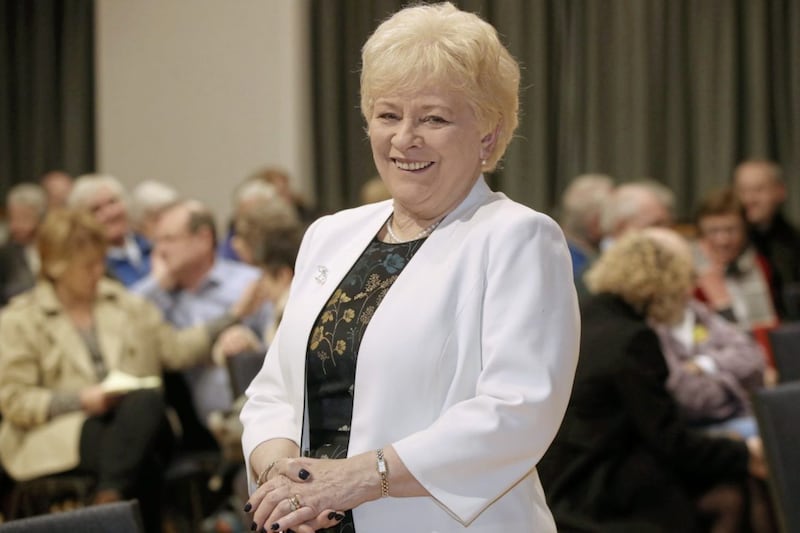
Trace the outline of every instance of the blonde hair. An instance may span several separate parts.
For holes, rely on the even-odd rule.
[[[594,293],[609,293],[619,297],[640,313],[658,323],[674,323],[681,317],[687,300],[687,296],[693,284],[693,265],[685,242],[675,231],[659,228],[651,228],[646,230],[629,232],[605,251],[585,275],[586,286]]]
[[[37,233],[37,247],[41,262],[40,277],[53,282],[60,271],[64,269],[71,260],[93,253],[105,255],[107,244],[104,227],[88,212],[82,209],[60,208],[52,211],[47,214]]]
[[[501,42],[495,29],[475,14],[461,11],[448,2],[440,4],[412,6],[399,11],[381,24],[362,47],[361,96],[361,111],[366,120],[370,120],[376,100],[382,96],[410,91],[432,85],[440,85],[461,93],[469,103],[483,132],[498,130],[497,139],[482,169],[489,171],[494,170],[511,140],[518,123],[520,69],[518,64]]]

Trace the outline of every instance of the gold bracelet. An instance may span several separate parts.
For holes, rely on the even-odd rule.
[[[268,475],[272,469],[280,459],[276,459],[269,464],[258,476],[256,482],[257,486],[259,487],[268,481]]]
[[[389,497],[388,468],[384,457],[384,453],[382,448],[376,449],[377,463],[377,470],[379,474],[380,478],[381,488],[381,497]]]

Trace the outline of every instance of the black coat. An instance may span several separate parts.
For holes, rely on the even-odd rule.
[[[696,527],[693,497],[703,490],[723,480],[743,480],[746,476],[748,453],[744,443],[697,434],[688,429],[679,415],[679,409],[665,387],[668,370],[656,335],[641,316],[619,298],[606,294],[586,299],[582,306],[581,348],[573,391],[563,423],[551,447],[537,467],[560,531],[579,531],[692,532]]]

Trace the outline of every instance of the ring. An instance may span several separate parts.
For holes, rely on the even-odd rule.
[[[302,506],[299,501],[298,496],[296,493],[295,495],[288,499],[290,506],[292,511],[295,511],[302,507]]]

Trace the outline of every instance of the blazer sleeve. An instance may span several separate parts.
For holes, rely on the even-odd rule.
[[[6,309],[0,316],[0,345],[2,349],[0,356],[0,410],[5,418],[20,427],[29,428],[45,423],[48,419],[48,411],[53,393],[48,389],[41,386],[41,355],[33,337],[35,332],[29,327],[30,319],[16,309]]]
[[[170,369],[182,369],[211,360],[211,339],[204,324],[184,329],[177,329],[171,324],[165,320],[160,310],[153,304],[138,295],[130,294],[128,303],[130,319],[139,321],[143,335],[148,335],[155,344],[155,350],[163,367]]]
[[[466,526],[498,498],[532,472],[557,432],[568,403],[577,362],[580,331],[579,315],[568,250],[562,233],[555,223],[543,215],[530,216],[506,218],[503,224],[493,227],[488,247],[480,324],[481,343],[473,348],[483,364],[473,397],[452,405],[432,426],[393,443],[394,447],[406,467],[443,507]]]

